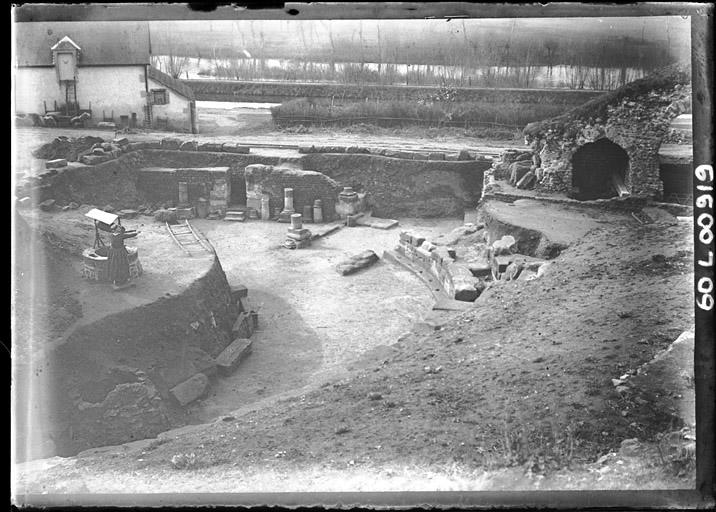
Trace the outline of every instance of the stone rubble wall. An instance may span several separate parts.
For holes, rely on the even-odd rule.
[[[269,206],[272,212],[276,209],[284,209],[284,188],[293,188],[293,196],[294,208],[297,213],[302,213],[304,206],[313,206],[316,199],[320,199],[322,203],[324,221],[331,221],[336,215],[336,204],[338,195],[342,188],[338,183],[324,174],[314,171],[293,169],[268,165],[254,164],[246,167],[244,172],[247,194],[247,204],[252,201],[257,201],[260,207],[261,196],[266,193],[269,197]]]
[[[658,152],[663,140],[668,134],[671,121],[678,116],[690,110],[691,87],[687,85],[678,84],[668,90],[653,90],[634,97],[627,97],[607,106],[606,118],[569,118],[558,128],[550,127],[537,133],[527,135],[527,140],[534,154],[538,156],[538,165],[535,169],[537,180],[536,189],[542,191],[572,193],[572,157],[582,145],[607,138],[621,147],[629,157],[629,168],[626,175],[625,183],[632,195],[660,198],[664,187],[659,176],[659,161]]]

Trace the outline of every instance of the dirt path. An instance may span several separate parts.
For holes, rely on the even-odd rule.
[[[315,242],[310,248],[294,251],[279,247],[286,229],[286,224],[259,222],[235,223],[197,220],[192,224],[203,231],[214,245],[230,283],[240,283],[248,286],[250,303],[259,311],[260,329],[252,336],[253,352],[232,376],[218,379],[207,397],[186,412],[190,422],[205,422],[244,406],[285,392],[300,393],[344,372],[348,364],[367,351],[379,345],[392,343],[430,310],[433,302],[430,293],[418,279],[408,272],[383,261],[360,273],[342,277],[333,268],[342,258],[372,248],[377,254],[396,245],[399,229],[379,230],[364,227],[343,229]],[[436,233],[449,230],[462,223],[459,219],[433,221],[402,219],[400,229],[419,227],[423,232]]]

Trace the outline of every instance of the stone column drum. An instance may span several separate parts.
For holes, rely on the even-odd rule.
[[[290,218],[291,222],[291,229],[296,230],[298,230],[302,228],[302,215],[298,213],[293,213]]]
[[[313,222],[315,223],[319,223],[323,222],[323,217],[322,202],[319,198],[314,201],[313,210]]]
[[[279,217],[279,222],[289,222],[291,214],[295,213],[293,201],[293,188],[284,188],[284,208]]]

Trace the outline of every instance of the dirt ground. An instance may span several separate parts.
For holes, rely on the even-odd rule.
[[[396,337],[405,327],[388,323],[386,334],[367,322],[333,326],[333,346],[322,338],[326,368],[342,369],[361,350],[372,348],[347,370],[325,375],[327,380],[298,394],[284,395],[262,406],[233,412],[206,426],[199,425],[129,446],[110,448],[69,460],[40,461],[21,470],[20,483],[34,490],[69,492],[150,492],[305,490],[421,490],[687,488],[693,485],[693,469],[671,464],[658,449],[661,434],[693,426],[669,413],[681,394],[618,392],[611,380],[634,372],[693,325],[691,224],[673,219],[666,223],[641,225],[630,216],[584,208],[578,213],[592,218],[590,229],[564,233],[570,244],[542,277],[532,281],[499,282],[483,293],[478,307],[432,327],[419,323],[408,336]],[[244,252],[243,238],[222,234],[235,230],[251,241],[250,224],[202,227],[221,253],[242,254],[224,266],[231,280],[239,279],[249,286],[252,300],[264,303],[263,326],[272,320],[270,310],[289,303],[296,310],[286,319],[296,333],[309,334],[336,319],[335,302],[342,300],[350,311],[378,280],[393,279],[395,311],[411,311],[414,292],[428,296],[422,285],[392,269],[388,278],[383,262],[357,276],[306,280],[306,272],[329,268],[342,254],[338,241],[356,236],[347,228],[325,241],[325,254],[289,250],[259,264],[261,255]],[[296,357],[316,366],[318,352],[315,346]],[[254,264],[265,271],[250,281],[248,269]],[[629,452],[622,443],[634,438],[640,450]],[[261,283],[270,275],[284,275],[267,287]],[[336,285],[339,280],[348,292],[338,298]],[[254,353],[257,369],[270,368]],[[363,306],[386,308],[385,302]],[[690,371],[688,358],[680,370]]]
[[[231,377],[218,379],[207,398],[186,411],[190,422],[205,422],[255,402],[275,401],[278,394],[298,396],[306,389],[344,373],[348,364],[375,346],[391,342],[405,332],[429,310],[432,304],[431,295],[413,274],[382,261],[365,271],[344,278],[335,271],[336,263],[368,248],[379,254],[395,246],[399,229],[381,230],[366,227],[344,228],[314,242],[310,248],[293,251],[281,247],[287,225],[269,222],[230,223],[195,219],[192,224],[206,234],[214,246],[230,283],[240,283],[249,287],[249,302],[259,313],[260,328],[252,337],[252,354]],[[400,229],[417,228],[430,234],[449,230],[461,224],[459,219],[428,220],[422,219],[400,219]]]

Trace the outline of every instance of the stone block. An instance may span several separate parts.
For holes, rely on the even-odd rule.
[[[165,138],[161,140],[161,146],[160,144],[161,149],[168,150],[179,150],[182,143],[181,140],[173,138]]]
[[[467,150],[461,150],[458,155],[457,158],[458,161],[465,161],[474,160],[474,159]]]
[[[405,231],[401,231],[399,235],[399,238],[401,243],[410,244],[411,242],[411,236],[409,232]]]
[[[474,277],[487,277],[491,275],[492,269],[490,264],[486,259],[482,261],[472,261],[468,263],[467,267]]]
[[[216,359],[216,365],[220,374],[225,375],[230,375],[239,365],[244,358],[250,354],[252,347],[252,341],[249,339],[237,338],[227,347],[219,355]]]
[[[221,152],[222,150],[222,144],[218,143],[202,143],[197,146],[197,150],[199,151],[210,152]]]
[[[42,201],[39,205],[40,209],[44,211],[52,211],[55,207],[55,200],[53,199],[46,199],[48,200]]]
[[[356,272],[364,268],[366,268],[372,265],[380,259],[372,250],[366,250],[359,254],[342,261],[336,267],[336,271],[340,274],[345,276]]]
[[[454,280],[458,280],[462,279],[467,280],[471,282],[474,278],[472,272],[465,266],[461,264],[455,263],[450,263],[447,265],[447,269],[450,275]]]
[[[66,167],[68,163],[66,159],[53,159],[55,160],[50,160],[46,161],[45,166],[46,169],[55,169],[59,168]]]
[[[225,143],[221,145],[222,152],[234,153],[239,154],[246,154],[250,153],[250,147],[236,144],[229,143]]]
[[[175,209],[176,213],[177,220],[192,219],[194,218],[194,210],[191,206],[187,208],[177,208]]]
[[[237,300],[237,305],[239,305],[239,311],[242,312],[248,313],[250,314],[253,310],[253,309],[247,297],[242,297]]]
[[[428,154],[428,159],[431,160],[445,160],[445,154],[441,152],[432,152]]]
[[[119,217],[123,219],[131,219],[135,218],[138,214],[138,210],[128,209],[123,209],[118,212]]]
[[[149,141],[145,141],[144,144],[145,149],[161,149],[162,145],[162,144],[161,140],[153,140]]]
[[[453,283],[454,289],[454,296],[455,300],[468,302],[472,302],[479,297],[479,292],[475,287],[473,282],[467,280],[459,279]]]
[[[311,233],[309,229],[305,228],[300,228],[296,229],[294,228],[290,228],[286,231],[291,238],[299,240],[310,236]]]
[[[113,122],[107,122],[103,121],[96,124],[97,128],[106,129],[116,129],[116,124]]]
[[[142,142],[129,142],[125,147],[128,152],[141,150],[147,148],[147,147],[146,143]]]
[[[182,407],[202,397],[207,391],[209,384],[209,378],[202,373],[197,373],[197,374],[174,387],[170,389],[170,393]]]
[[[197,142],[195,141],[186,141],[180,144],[179,150],[184,151],[197,151]]]
[[[516,249],[516,241],[514,237],[510,235],[506,235],[499,239],[500,240],[495,240],[492,245],[492,249],[495,256],[512,254]]]
[[[232,328],[232,333],[235,337],[240,338],[250,338],[253,333],[253,322],[251,321],[250,314],[244,311],[240,313],[237,319]]]
[[[233,301],[238,304],[239,303],[239,299],[244,298],[248,296],[248,289],[245,285],[241,284],[240,284],[230,286],[230,291]]]
[[[92,155],[105,155],[106,153],[105,149],[102,147],[96,147],[91,150]]]
[[[121,138],[117,138],[113,139],[112,143],[117,145],[120,146],[125,146],[129,144],[129,139],[125,137],[119,137]]]
[[[431,252],[425,249],[422,246],[415,249],[415,254],[419,256],[420,259],[427,262],[431,261]]]
[[[449,252],[448,249],[442,246],[438,246],[430,253],[432,259],[440,263],[445,265],[453,262],[454,261]]]

